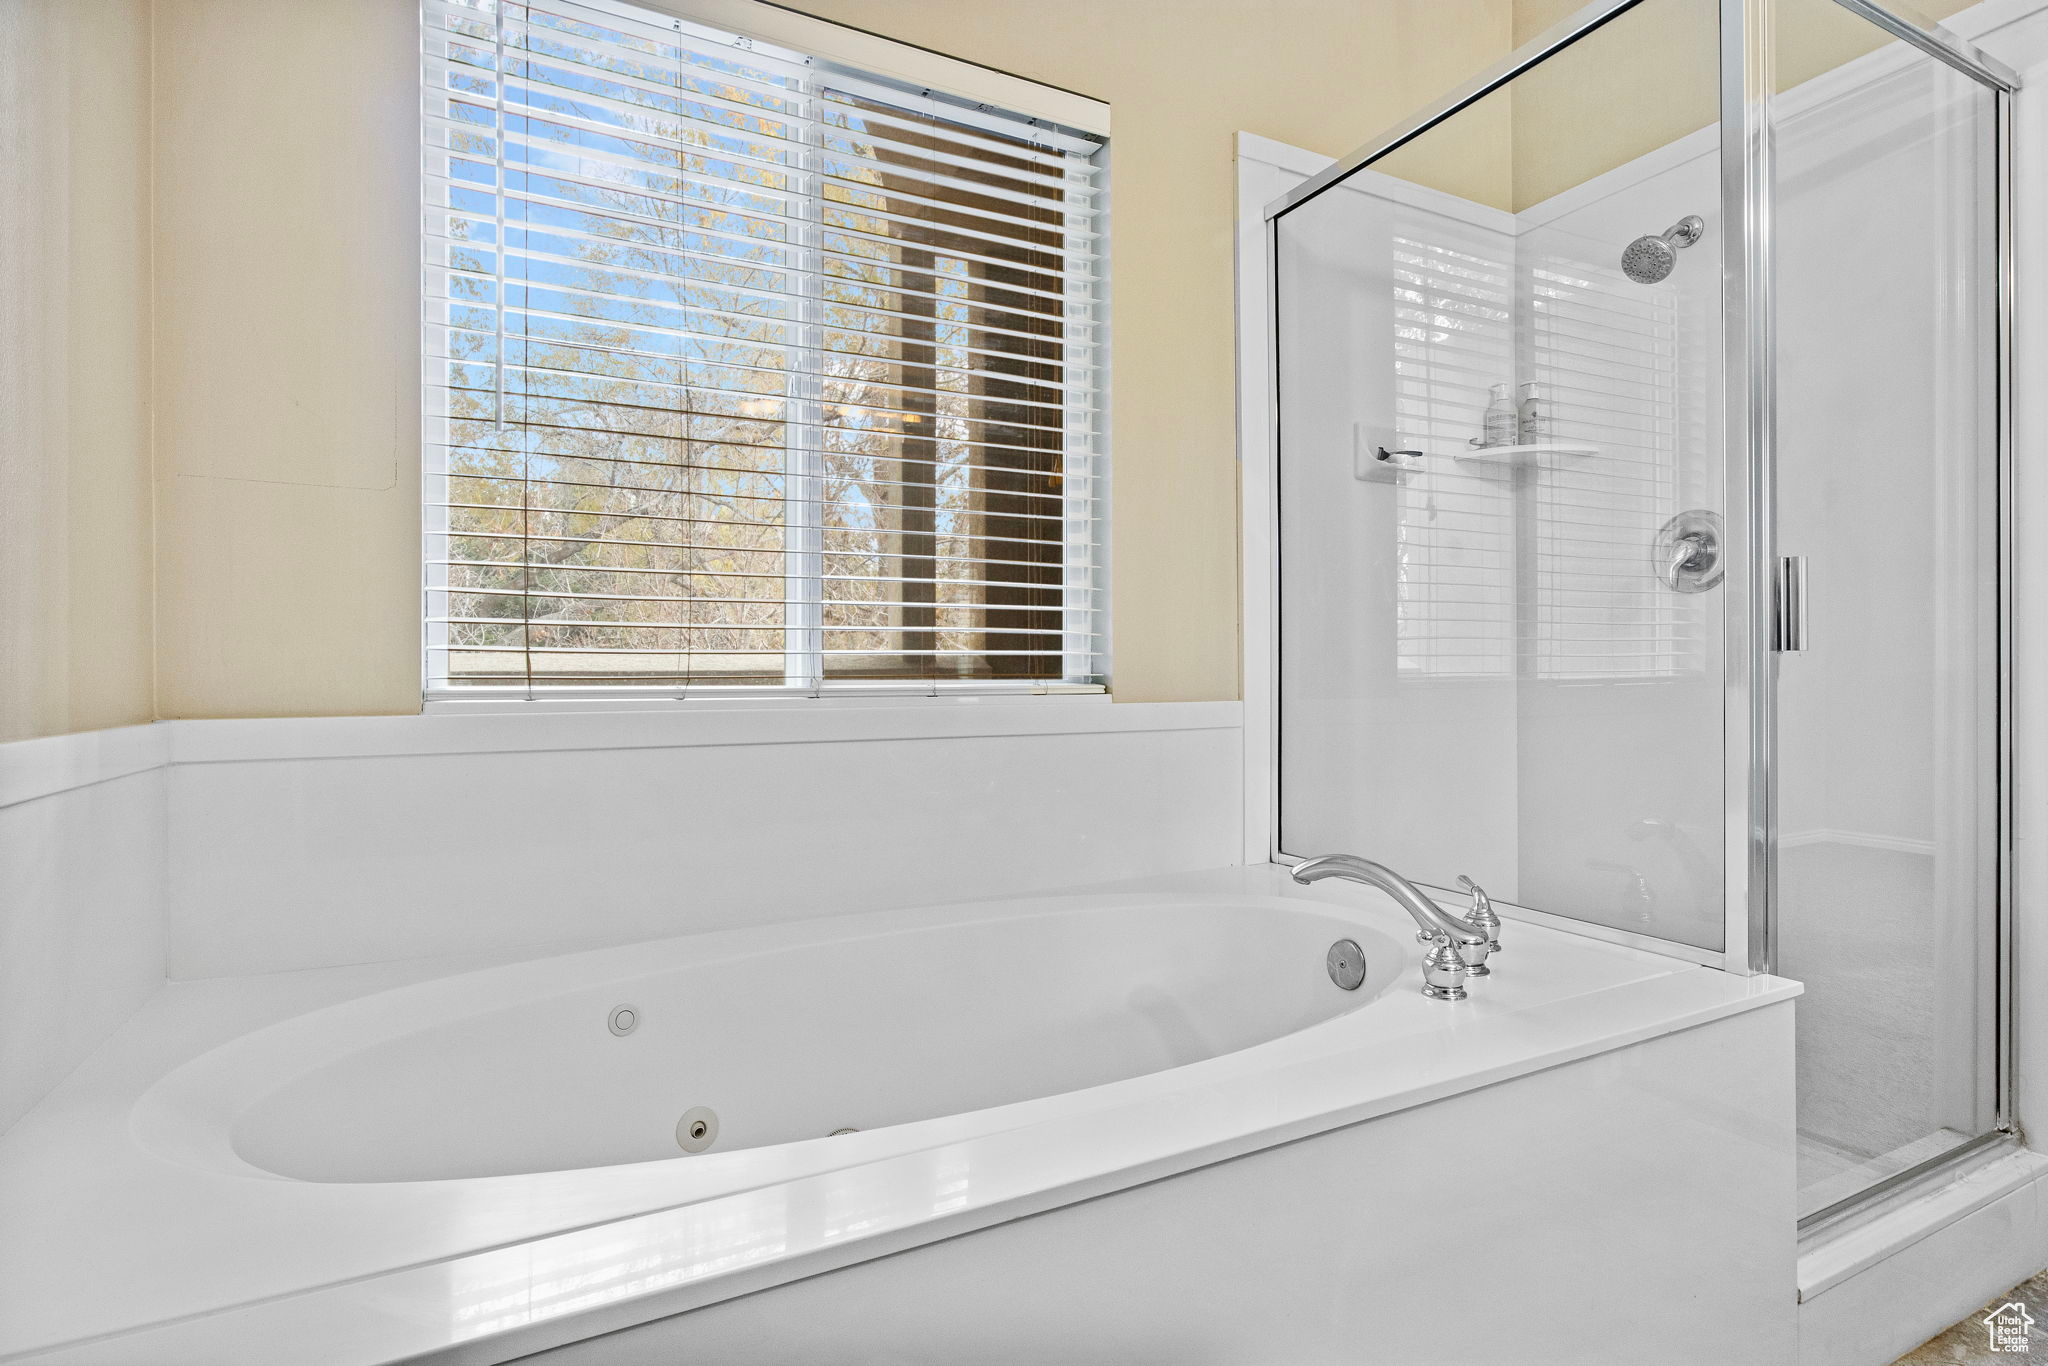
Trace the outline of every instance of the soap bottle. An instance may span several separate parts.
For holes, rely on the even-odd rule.
[[[1485,446],[1511,446],[1517,443],[1519,424],[1518,410],[1510,395],[1511,384],[1500,383],[1492,385],[1490,401],[1484,413],[1481,444]]]
[[[1526,445],[1540,444],[1549,441],[1551,436],[1551,425],[1548,407],[1540,395],[1536,382],[1525,382],[1520,387],[1520,398],[1517,407],[1517,430],[1519,443]]]

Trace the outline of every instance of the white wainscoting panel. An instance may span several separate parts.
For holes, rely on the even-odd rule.
[[[164,981],[165,937],[162,890],[165,866],[164,772],[158,767],[128,770],[142,727],[0,746],[10,752],[0,769],[9,800],[0,800],[0,1132],[10,1127],[132,1015]],[[95,780],[103,757],[118,750],[120,775]],[[25,796],[33,773],[39,795]]]
[[[169,976],[179,980],[513,948],[602,944],[940,900],[1000,895],[1241,861],[1241,722],[1237,703],[1090,705],[1032,699],[1012,705],[937,709],[921,720],[903,708],[851,709],[802,727],[786,742],[763,742],[760,711],[643,717],[611,715],[528,717],[530,744],[501,717],[352,718],[345,722],[180,723],[170,773]]]
[[[1374,1366],[1657,1363],[1661,1366],[1791,1366],[1796,1354],[1792,1269],[1792,1010],[1789,1002],[1223,1162],[519,1359],[526,1366],[658,1366],[699,1361],[744,1366],[815,1360],[850,1366],[972,1361],[977,1366],[1186,1362],[1333,1363]]]

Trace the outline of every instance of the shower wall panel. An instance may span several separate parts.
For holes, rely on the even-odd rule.
[[[1512,366],[1513,219],[1504,212],[1369,172],[1279,225],[1278,321],[1283,362],[1279,503],[1284,545],[1280,758],[1285,848],[1300,855],[1349,850],[1386,858],[1421,878],[1446,883],[1463,871],[1513,900],[1517,841],[1510,489],[1456,458],[1477,428],[1490,383],[1508,380]],[[1375,456],[1382,449],[1422,451],[1397,470]]]
[[[1367,170],[1280,225],[1279,326],[1282,357],[1282,843],[1288,853],[1363,851],[1438,887],[1468,873],[1500,899],[1711,949],[1720,947],[1720,594],[1677,596],[1660,581],[1652,546],[1661,523],[1685,507],[1720,507],[1718,245],[1704,248],[1667,281],[1645,287],[1619,271],[1620,246],[1645,230],[1697,211],[1718,233],[1717,141],[1709,129],[1515,215]],[[1493,386],[1535,382],[1547,427],[1507,459],[1477,448]],[[1416,455],[1377,462],[1379,447]]]
[[[1523,372],[1548,394],[1555,433],[1597,453],[1548,457],[1531,470],[1528,565],[1530,658],[1517,697],[1520,880],[1527,905],[1563,908],[1594,922],[1713,949],[1722,942],[1721,794],[1718,782],[1701,782],[1721,764],[1722,591],[1680,594],[1664,583],[1652,549],[1660,526],[1677,511],[1725,507],[1721,436],[1718,139],[1705,129],[1519,213],[1517,240],[1525,281]],[[1646,286],[1617,270],[1618,245],[1688,215],[1703,217],[1706,231],[1665,280]]]

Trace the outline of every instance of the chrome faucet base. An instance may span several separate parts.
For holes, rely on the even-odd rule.
[[[1468,963],[1466,972],[1468,977],[1482,977],[1492,975],[1492,971],[1483,961],[1478,963]]]
[[[1424,994],[1431,999],[1446,1000],[1463,999],[1466,994],[1464,982],[1472,971],[1453,944],[1447,939],[1438,939],[1424,955],[1422,966]]]

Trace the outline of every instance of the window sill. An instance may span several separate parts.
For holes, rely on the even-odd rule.
[[[690,711],[893,706],[932,706],[1092,701],[1104,704],[1111,700],[1108,688],[1099,684],[877,684],[840,685],[822,693],[808,689],[707,685],[680,691],[668,688],[551,689],[538,696],[516,687],[429,688],[421,710],[426,715],[545,714],[644,711]]]

